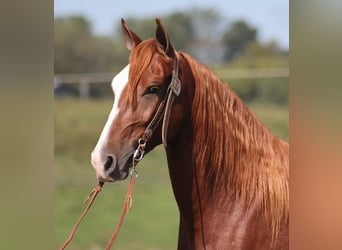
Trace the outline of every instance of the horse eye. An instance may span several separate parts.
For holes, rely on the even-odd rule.
[[[155,94],[159,92],[160,88],[161,87],[157,86],[153,85],[155,86],[151,86],[146,89],[145,94]]]

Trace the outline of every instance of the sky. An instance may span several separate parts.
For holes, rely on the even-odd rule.
[[[201,8],[214,8],[228,21],[236,20],[241,18],[245,20],[252,26],[257,27],[259,39],[263,42],[272,40],[276,40],[281,47],[285,49],[289,49],[289,5],[288,0],[237,0],[233,1],[229,0],[172,0],[168,1],[152,0],[141,1],[135,0],[62,0],[54,0],[54,9],[55,17],[68,15],[79,14],[84,16],[91,21],[93,30],[96,34],[107,35],[113,34],[115,26],[119,24],[121,18],[136,17],[157,17],[162,20],[163,15],[167,15],[176,11],[188,10],[194,7]]]

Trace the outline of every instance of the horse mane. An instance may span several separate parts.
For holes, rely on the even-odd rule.
[[[281,221],[288,219],[289,204],[288,181],[288,144],[272,135],[269,129],[260,121],[256,117],[228,85],[218,78],[211,69],[200,63],[184,52],[180,52],[192,71],[195,84],[195,90],[192,108],[193,138],[193,151],[194,161],[199,180],[211,192],[220,192],[225,191],[231,199],[238,200],[242,202],[244,208],[248,208],[255,204],[260,212],[270,217],[274,234],[278,233]]]

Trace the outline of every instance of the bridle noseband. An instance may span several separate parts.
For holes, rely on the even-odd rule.
[[[162,142],[165,148],[167,147],[167,135],[169,120],[173,103],[175,98],[179,96],[181,92],[181,82],[178,76],[179,74],[179,60],[177,52],[174,49],[174,64],[172,72],[172,78],[165,95],[158,108],[152,119],[146,128],[142,136],[138,141],[138,146],[134,153],[133,158],[135,161],[139,161],[143,158],[144,154],[144,149],[147,143],[151,138],[156,129],[160,123],[163,118],[162,129]]]

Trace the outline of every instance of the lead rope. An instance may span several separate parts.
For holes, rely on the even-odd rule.
[[[132,195],[133,189],[135,182],[135,180],[138,176],[137,172],[135,168],[136,162],[141,160],[144,153],[144,147],[146,143],[142,144],[139,144],[138,148],[135,153],[133,159],[133,165],[132,169],[130,173],[131,177],[128,188],[123,206],[120,215],[119,220],[113,233],[105,249],[110,250],[110,249],[116,238],[123,222],[125,215],[132,206]],[[58,250],[64,250],[66,246],[70,243],[79,225],[89,210],[95,199],[97,195],[102,189],[104,182],[99,182],[98,184],[90,193],[86,198],[83,203],[87,205],[80,217],[76,222],[69,235],[67,239],[61,246]],[[135,158],[136,155],[139,150],[139,158]]]
[[[107,244],[105,250],[110,250],[119,232],[126,214],[132,206],[132,194],[135,181],[138,176],[138,175],[135,169],[135,164],[137,160],[134,156],[133,158],[133,166],[130,175],[132,176],[131,177],[126,195],[124,204],[121,211],[119,219],[110,239]],[[138,160],[141,160],[143,154],[139,156]],[[140,143],[138,147],[142,146],[141,145]]]
[[[138,176],[137,172],[135,168],[136,167],[136,163],[142,159],[144,155],[145,151],[144,150],[147,142],[141,139],[138,142],[138,146],[133,155],[132,160],[132,169],[130,173],[131,177],[125,199],[120,215],[119,220],[113,233],[105,249],[108,250],[110,249],[117,236],[123,222],[125,215],[132,206],[132,195],[133,189],[135,182],[135,180]],[[66,246],[70,243],[79,225],[83,219],[93,203],[97,195],[102,189],[104,182],[99,182],[98,184],[90,193],[86,198],[83,203],[87,205],[80,217],[76,222],[67,239],[61,246],[58,250],[64,250]]]
[[[66,241],[60,246],[59,250],[63,250],[71,241],[78,227],[82,220],[83,219],[93,203],[98,193],[101,191],[104,184],[104,182],[99,182],[97,185],[90,193],[86,198],[83,203],[84,204],[88,203],[87,204],[87,205],[80,217],[76,222],[69,235]]]

